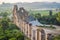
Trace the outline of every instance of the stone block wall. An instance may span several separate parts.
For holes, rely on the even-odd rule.
[[[23,7],[18,10],[18,8],[15,4],[13,11],[13,20],[14,24],[16,24],[25,35],[26,36],[32,40],[48,40],[47,37],[47,35],[43,29],[36,26],[31,26],[33,25],[26,22],[26,18],[28,17],[28,13]]]

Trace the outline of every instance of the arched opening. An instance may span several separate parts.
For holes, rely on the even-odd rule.
[[[42,28],[41,31],[41,40],[45,40],[45,32]]]

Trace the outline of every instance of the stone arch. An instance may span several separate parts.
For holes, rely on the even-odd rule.
[[[45,35],[46,37],[45,31],[46,30],[42,29],[38,28],[37,31],[37,40],[45,40]]]
[[[53,34],[49,33],[47,35],[47,40],[53,40],[53,36],[54,38]]]
[[[40,33],[41,31],[41,40],[45,40],[45,33],[44,29],[41,29]]]
[[[26,12],[24,8],[22,7],[18,9],[20,10],[19,11],[22,13]]]
[[[39,37],[39,35],[40,29],[37,29],[37,40],[39,40],[40,35]]]
[[[20,10],[18,11],[21,19],[24,20],[26,20],[28,16],[28,12],[22,7],[18,9]]]

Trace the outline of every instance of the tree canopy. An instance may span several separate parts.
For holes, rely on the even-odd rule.
[[[19,29],[20,28],[16,28],[18,27],[10,21],[9,18],[2,18],[0,21],[0,40],[24,40],[24,35],[22,33]]]

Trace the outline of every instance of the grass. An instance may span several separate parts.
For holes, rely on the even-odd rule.
[[[31,11],[28,13],[33,14],[39,13],[43,16],[44,15],[46,15],[44,16],[49,15],[49,11],[47,10],[34,10],[36,11]],[[52,11],[53,15],[56,14],[56,11]]]

